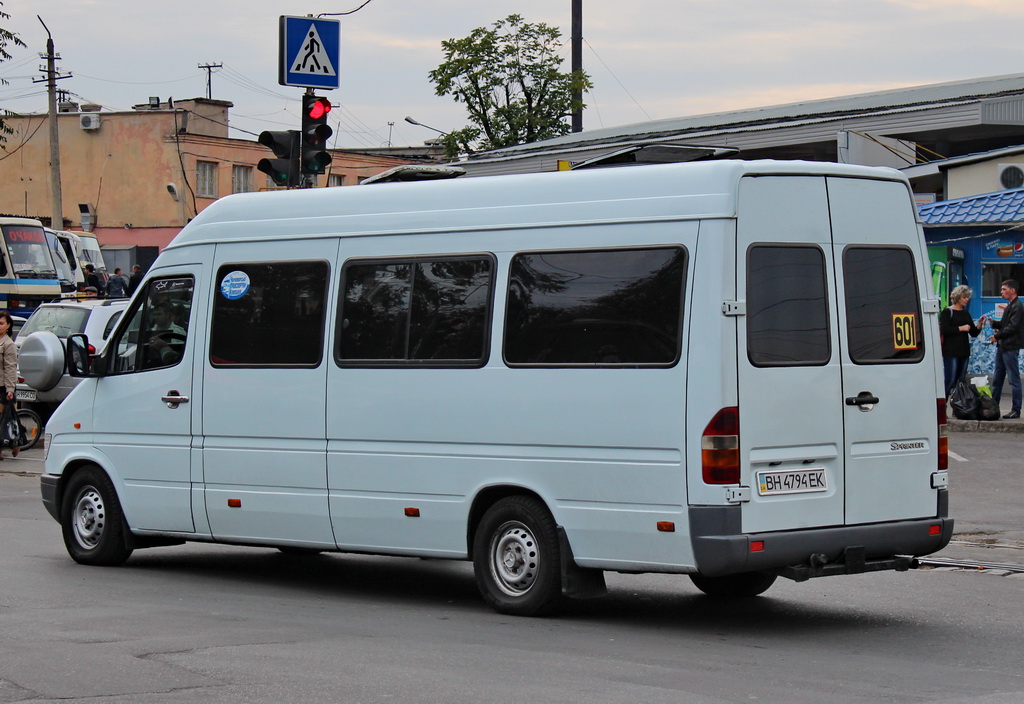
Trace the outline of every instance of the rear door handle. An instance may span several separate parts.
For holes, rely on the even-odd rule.
[[[862,407],[867,406],[872,406],[880,402],[879,398],[874,395],[870,392],[862,391],[855,397],[847,397],[845,400],[846,405]]]
[[[185,395],[181,395],[179,391],[175,390],[169,390],[166,395],[161,397],[161,400],[170,408],[174,409],[180,404],[189,402],[189,397]]]

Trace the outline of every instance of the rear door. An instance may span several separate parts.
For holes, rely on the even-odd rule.
[[[857,523],[934,516],[937,509],[935,490],[931,486],[931,474],[936,470],[937,436],[936,400],[939,395],[933,351],[927,350],[928,330],[935,325],[934,315],[926,322],[922,302],[926,295],[927,266],[907,189],[901,183],[860,179],[828,178],[828,195],[840,300],[839,323],[843,371],[846,483],[846,523]]]
[[[737,229],[737,281],[739,297],[745,301],[746,313],[738,318],[738,375],[740,404],[741,484],[750,488],[750,500],[743,504],[743,531],[752,532],[840,524],[844,521],[844,489],[842,377],[837,329],[836,288],[825,177],[795,176],[791,177],[746,177],[740,183],[740,211]]]
[[[935,361],[926,354],[922,249],[906,187],[898,182],[817,176],[744,177],[740,186],[740,215],[737,227],[737,294],[746,307],[738,322],[741,484],[751,489],[743,507],[743,531],[752,532],[862,523],[935,515],[936,497],[929,478],[935,469],[936,419]]]

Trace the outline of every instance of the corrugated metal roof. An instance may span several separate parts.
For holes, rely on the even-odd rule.
[[[653,135],[680,135],[729,127],[749,126],[859,114],[994,98],[1001,96],[1024,93],[1024,73],[1005,75],[919,86],[742,110],[666,119],[600,129],[592,129],[547,140],[495,150],[482,154],[485,158],[509,155],[519,152],[625,139],[634,140]]]
[[[958,225],[1024,223],[1024,188],[1014,189],[921,205],[918,209],[922,222],[926,225]]]

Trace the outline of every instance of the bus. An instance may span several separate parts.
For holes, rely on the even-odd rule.
[[[39,304],[61,298],[61,285],[42,224],[38,219],[3,217],[0,221],[0,230],[3,236],[0,240],[0,308],[7,308],[12,315],[29,316]]]

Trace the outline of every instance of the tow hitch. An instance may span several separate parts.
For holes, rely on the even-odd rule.
[[[852,546],[844,549],[842,556],[834,562],[829,562],[824,554],[812,554],[809,559],[809,564],[788,566],[776,570],[777,575],[799,582],[805,581],[811,578],[892,570],[901,572],[909,570],[913,565],[913,558],[909,556],[895,556],[883,559],[865,560],[863,546]]]

